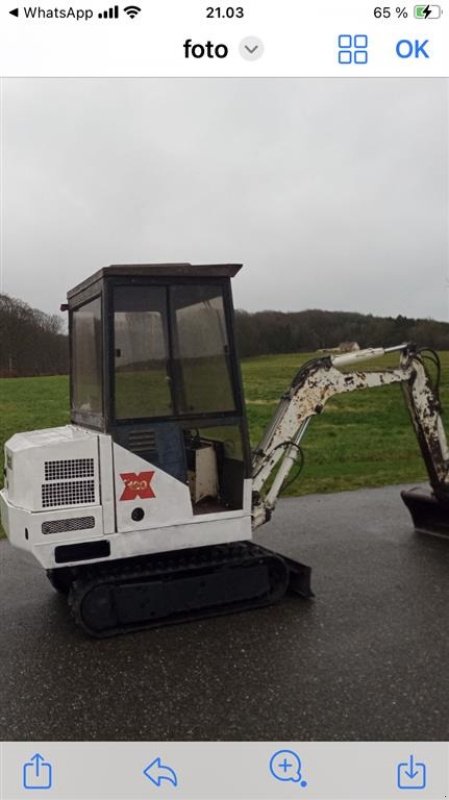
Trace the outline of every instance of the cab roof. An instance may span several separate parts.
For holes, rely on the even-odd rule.
[[[97,282],[109,277],[156,277],[209,278],[233,278],[241,268],[243,264],[206,264],[196,265],[186,262],[169,263],[121,264],[112,265],[102,268],[77,285],[67,293],[67,298],[71,299]]]

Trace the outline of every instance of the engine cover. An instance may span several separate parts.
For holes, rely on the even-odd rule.
[[[15,434],[8,441],[5,447],[6,486],[10,503],[27,511],[36,512],[80,505],[96,505],[100,503],[99,494],[98,436],[91,431],[71,425],[62,427]]]

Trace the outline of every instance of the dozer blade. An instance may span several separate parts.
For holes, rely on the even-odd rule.
[[[220,545],[113,562],[88,568],[73,581],[69,596],[69,603],[76,622],[89,635],[100,638],[153,627],[235,612],[272,604],[278,601],[290,590],[304,597],[313,597],[310,587],[310,568],[268,550],[251,542],[241,542],[230,545]]]
[[[449,539],[449,501],[438,500],[434,495],[421,489],[418,488],[410,490],[403,490],[400,495],[411,514],[415,529],[419,532],[444,537]]]

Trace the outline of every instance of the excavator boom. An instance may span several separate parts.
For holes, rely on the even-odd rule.
[[[418,530],[440,534],[449,534],[449,452],[441,415],[438,387],[434,387],[423,359],[423,352],[409,343],[390,348],[372,348],[354,353],[324,357],[310,361],[300,368],[287,391],[282,397],[271,422],[254,455],[253,464],[253,526],[257,527],[269,519],[282,486],[301,452],[300,443],[313,416],[321,414],[327,401],[335,395],[397,383],[401,385],[412,423],[428,473],[433,494],[427,495],[417,490],[402,493],[403,500],[409,509]],[[342,371],[347,366],[383,356],[394,351],[400,351],[400,362],[398,368],[379,371]]]

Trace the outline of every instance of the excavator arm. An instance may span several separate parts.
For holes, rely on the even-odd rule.
[[[414,492],[402,492],[404,501],[411,511],[416,527],[441,533],[441,526],[449,528],[449,452],[441,416],[438,387],[434,387],[420,350],[409,343],[389,348],[373,348],[335,356],[327,356],[308,362],[299,369],[288,390],[282,397],[271,422],[253,456],[253,526],[257,527],[269,519],[283,484],[301,452],[300,444],[312,418],[322,413],[326,403],[332,396],[364,389],[369,389],[396,383],[402,386],[405,400],[426,467],[433,492],[431,498]],[[394,351],[401,353],[398,368],[379,371],[342,371],[343,367],[383,356]],[[428,525],[423,524],[423,518],[430,520]],[[435,525],[435,513],[439,519]]]

